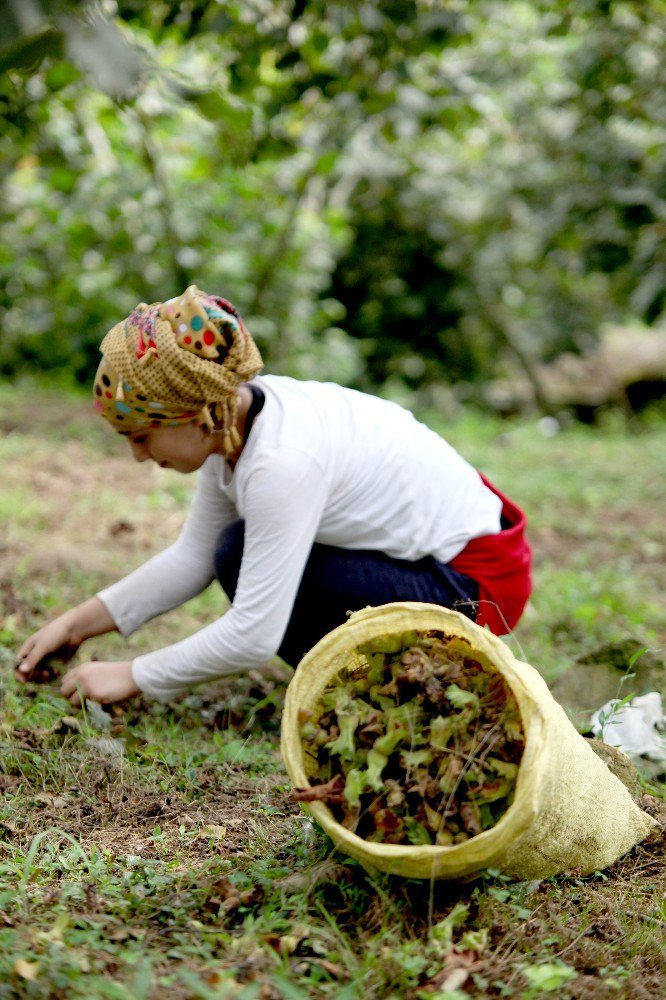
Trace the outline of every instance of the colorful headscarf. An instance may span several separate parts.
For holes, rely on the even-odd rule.
[[[192,285],[180,296],[162,303],[139,304],[126,319],[112,328],[99,346],[103,355],[94,383],[94,407],[123,435],[150,427],[179,425],[201,416],[211,429],[221,429],[225,454],[231,453],[240,443],[235,427],[238,385],[258,374],[263,365],[260,354],[235,307],[224,299],[204,293]]]

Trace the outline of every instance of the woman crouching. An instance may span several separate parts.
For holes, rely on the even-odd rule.
[[[518,620],[530,593],[530,550],[524,535],[525,515],[441,438],[397,404],[330,383],[305,382],[282,376],[260,375],[262,359],[237,310],[227,301],[190,286],[182,296],[162,303],[142,304],[107,334],[101,345],[102,358],[94,384],[94,407],[127,439],[134,458],[186,473],[200,471],[190,510],[177,542],[113,585],[44,626],[25,642],[19,654],[18,676],[27,681],[41,661],[63,647],[73,653],[85,639],[115,630],[127,637],[147,621],[188,601],[217,578],[232,604],[225,613],[180,642],[122,662],[90,661],[75,666],[62,677],[62,693],[76,705],[87,697],[104,703],[122,700],[140,692],[166,702],[196,684],[260,666],[276,654],[293,666],[320,638],[362,607],[409,599],[454,608],[500,635],[509,632]]]

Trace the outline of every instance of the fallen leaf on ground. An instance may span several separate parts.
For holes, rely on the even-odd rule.
[[[66,735],[81,732],[81,723],[78,718],[71,716],[62,716],[53,727],[52,732],[56,735]]]
[[[15,974],[28,981],[34,981],[37,977],[39,969],[39,964],[36,962],[31,962],[25,959],[17,958],[13,964],[12,969]]]
[[[100,757],[112,762],[117,762],[122,759],[125,753],[125,744],[123,740],[114,737],[101,735],[88,738],[85,742],[87,747],[95,751]]]
[[[459,953],[452,951],[447,958],[443,968],[422,987],[423,991],[428,992],[446,993],[461,988],[466,981],[477,964],[478,958],[477,953],[470,951]]]
[[[305,938],[299,934],[283,935],[278,934],[266,934],[262,936],[265,943],[280,955],[290,955],[294,953]]]
[[[223,841],[226,837],[227,830],[226,826],[211,824],[203,827],[198,831],[197,836],[200,839],[211,839],[219,841]]]
[[[347,974],[343,967],[325,959],[320,957],[310,957],[309,961],[320,966],[334,978],[339,979],[346,978]]]

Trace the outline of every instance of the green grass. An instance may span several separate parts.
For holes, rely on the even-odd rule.
[[[368,873],[341,854],[287,798],[288,782],[279,754],[279,718],[289,672],[279,665],[270,673],[224,680],[167,706],[139,701],[122,710],[75,712],[53,686],[18,685],[10,670],[17,645],[40,623],[115,579],[176,535],[192,488],[189,479],[132,464],[120,443],[75,394],[1,385],[0,510],[7,528],[0,549],[0,663],[3,667],[0,732],[0,998],[295,998],[455,1000],[465,997],[661,998],[664,975],[663,847],[639,847],[605,872],[514,884],[495,871],[470,884],[429,884]],[[551,681],[577,658],[609,642],[632,638],[657,653],[664,648],[666,613],[666,526],[663,518],[666,460],[666,426],[657,422],[633,429],[612,421],[600,429],[574,427],[545,439],[534,422],[501,423],[469,413],[452,427],[430,422],[528,511],[535,558],[535,591],[530,610],[508,643]],[[225,609],[220,593],[214,587],[175,613],[148,625],[128,641],[114,635],[89,642],[85,655],[122,659],[178,639]]]

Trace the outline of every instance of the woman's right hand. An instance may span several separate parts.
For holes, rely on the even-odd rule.
[[[19,679],[23,681],[32,680],[43,680],[49,678],[50,672],[44,669],[47,665],[48,660],[57,660],[61,662],[67,662],[74,656],[83,640],[82,636],[75,634],[73,615],[71,611],[60,616],[40,629],[25,641],[18,654],[18,661],[15,668]]]
[[[49,659],[67,662],[74,656],[81,644],[85,639],[112,631],[116,628],[115,623],[106,607],[98,597],[93,597],[63,614],[40,629],[26,640],[19,651],[16,672],[20,681],[49,679],[49,671],[44,670]]]

